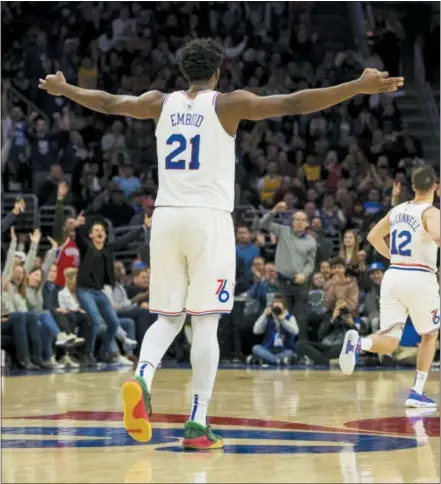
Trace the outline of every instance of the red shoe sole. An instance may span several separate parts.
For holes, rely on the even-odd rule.
[[[214,442],[209,440],[206,436],[193,439],[183,439],[182,445],[184,449],[199,450],[208,450],[223,449],[223,441],[220,439]]]
[[[152,429],[143,396],[143,390],[140,384],[135,380],[130,380],[123,384],[122,388],[123,410],[124,414],[123,419],[125,428],[131,437],[138,442],[146,443],[152,438]]]

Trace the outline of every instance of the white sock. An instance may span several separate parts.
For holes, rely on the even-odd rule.
[[[192,316],[192,342],[190,359],[193,373],[193,397],[192,410],[189,419],[203,425],[207,425],[207,410],[214,386],[217,371],[219,362],[219,347],[217,335],[219,315],[215,315],[196,316]]]
[[[365,337],[361,338],[361,350],[366,351],[370,351],[373,345],[372,339],[369,337]]]
[[[182,313],[179,317],[168,317],[159,315],[157,320],[145,333],[141,347],[139,360],[135,374],[144,378],[150,392],[155,371],[165,353],[181,330],[185,321],[186,315]]]
[[[417,370],[416,373],[414,384],[412,389],[416,392],[420,394],[424,393],[423,392],[424,386],[429,372],[425,372]]]

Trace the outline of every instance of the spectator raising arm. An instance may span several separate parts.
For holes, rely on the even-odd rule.
[[[51,245],[52,246],[46,254],[45,258],[43,262],[42,267],[43,282],[46,282],[50,271],[52,266],[55,262],[57,254],[58,245],[54,239],[48,236],[47,238]]]
[[[61,245],[65,242],[63,232],[65,220],[64,213],[64,200],[68,192],[68,187],[67,183],[63,182],[58,185],[56,206],[55,211],[55,215],[53,233],[53,237],[58,244]]]
[[[11,239],[10,245],[7,253],[6,260],[3,270],[2,276],[10,280],[14,266],[15,257],[15,253],[17,246],[17,238],[14,227],[11,227],[10,231]]]
[[[8,230],[14,223],[17,217],[18,216],[25,211],[25,203],[23,199],[21,199],[16,201],[13,210],[4,217],[1,222],[1,232],[2,234]]]
[[[75,222],[76,225],[75,230],[75,241],[77,245],[81,255],[85,254],[91,244],[90,241],[85,233],[85,218],[82,211],[77,218]]]
[[[275,216],[279,213],[283,213],[287,211],[287,205],[284,201],[277,203],[274,208],[262,217],[259,224],[260,228],[265,229],[269,231],[278,237],[280,237],[282,229],[282,225],[273,221]]]
[[[26,274],[27,274],[34,268],[38,250],[39,244],[41,238],[41,234],[40,229],[35,229],[33,233],[30,236],[31,244],[23,267]]]

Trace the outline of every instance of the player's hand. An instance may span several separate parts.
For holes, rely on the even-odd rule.
[[[381,72],[376,69],[368,68],[367,67],[357,81],[358,85],[358,92],[361,94],[369,94],[393,92],[397,90],[404,85],[404,77],[389,77],[389,72]]]
[[[270,306],[266,308],[265,308],[264,312],[266,316],[270,316],[272,313],[272,307]]]
[[[272,210],[273,213],[282,213],[287,211],[288,209],[286,202],[282,201],[278,203],[277,203],[273,209]]]
[[[57,71],[56,75],[47,75],[45,79],[39,79],[39,88],[47,92],[52,95],[57,96],[62,95],[62,89],[66,82],[65,78],[61,71]]]
[[[68,193],[69,190],[68,185],[66,182],[61,182],[58,186],[57,195],[57,199],[60,200],[64,200],[64,199]]]

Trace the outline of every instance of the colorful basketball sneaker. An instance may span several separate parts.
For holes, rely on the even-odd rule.
[[[351,375],[353,372],[359,357],[361,340],[357,331],[353,330],[349,330],[345,335],[345,337],[339,359],[339,365],[342,372],[346,375]]]
[[[428,397],[424,393],[420,394],[413,390],[411,390],[405,403],[405,406],[409,408],[436,408],[437,404],[436,401]]]
[[[152,429],[149,417],[152,413],[151,402],[151,397],[144,379],[136,375],[134,378],[124,383],[122,387],[123,410],[124,412],[124,425],[126,430],[133,439],[139,442],[148,442],[152,436]]]
[[[182,445],[183,445],[184,449],[202,450],[223,449],[223,442],[222,438],[214,434],[210,426],[209,425],[205,426],[193,421],[186,421],[184,428],[184,437]]]

